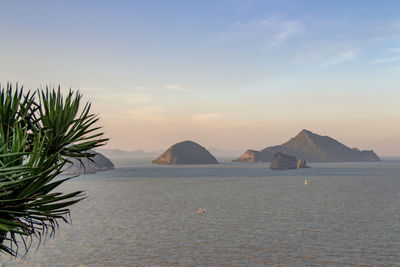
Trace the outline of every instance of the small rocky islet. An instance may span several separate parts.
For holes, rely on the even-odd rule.
[[[309,166],[307,166],[306,160],[301,159],[297,159],[297,158],[293,156],[287,155],[281,152],[279,152],[273,155],[270,165],[270,169],[277,170],[300,169],[298,168],[309,168]]]
[[[154,164],[172,165],[185,164],[218,164],[217,160],[210,152],[200,145],[192,141],[188,140],[176,144],[167,149],[165,152],[156,159],[151,162]]]

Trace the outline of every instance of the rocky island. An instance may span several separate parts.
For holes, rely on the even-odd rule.
[[[218,163],[215,157],[208,151],[203,147],[196,143],[191,141],[185,141],[176,144],[167,149],[163,154],[156,159],[151,162],[154,164],[165,164],[169,165],[182,164],[216,164]]]
[[[250,163],[259,162],[270,162],[275,153],[280,152],[310,161],[319,162],[371,162],[380,161],[380,159],[372,150],[368,151],[361,151],[356,148],[351,148],[328,136],[322,136],[303,129],[301,132],[282,145],[272,146],[259,151],[253,150],[248,150],[239,158],[233,161]]]
[[[106,157],[100,153],[97,152],[89,149],[89,153],[91,153],[95,155],[90,160],[86,158],[82,158],[81,162],[75,159],[71,159],[69,160],[73,163],[67,164],[62,173],[63,174],[73,175],[88,174],[92,174],[97,172],[98,171],[104,171],[114,169],[114,165],[111,160]]]
[[[301,159],[297,159],[296,157],[284,154],[285,153],[278,152],[272,157],[270,165],[270,169],[277,170],[285,170],[292,169],[305,168],[309,168],[309,166],[307,166],[306,161]]]

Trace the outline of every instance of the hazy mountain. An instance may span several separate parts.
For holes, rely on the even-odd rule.
[[[310,161],[329,162],[352,162],[375,161],[380,161],[379,157],[372,151],[361,151],[356,148],[350,148],[330,137],[318,135],[307,130],[302,130],[299,134],[292,138],[287,142],[281,145],[268,147],[260,151],[252,150],[247,150],[240,158],[234,161],[253,163],[251,162],[270,162],[275,153],[280,152]]]
[[[216,164],[218,163],[215,157],[208,151],[203,147],[196,143],[191,141],[185,141],[176,144],[167,149],[164,153],[151,163],[160,164],[167,164],[171,165],[178,164]]]
[[[131,151],[116,149],[96,149],[96,151],[97,151],[108,157],[144,157],[153,156],[153,157],[160,154],[163,151],[161,150],[157,151],[153,151],[147,152],[143,150],[139,149]]]

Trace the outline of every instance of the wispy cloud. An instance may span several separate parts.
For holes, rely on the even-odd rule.
[[[197,114],[192,116],[193,120],[198,121],[207,121],[219,118],[221,117],[221,114],[217,113],[207,113],[203,114]]]
[[[108,90],[108,88],[104,86],[83,86],[78,88],[80,89],[78,90],[83,91],[100,92],[104,92]]]
[[[382,21],[381,23],[372,28],[369,28],[368,31],[370,36],[371,37],[364,41],[364,43],[366,42],[372,44],[379,44],[383,42],[391,41],[395,41],[398,40],[399,36],[400,28],[400,21]],[[390,52],[398,52],[400,51],[400,47],[398,47],[393,49],[389,49]]]
[[[400,46],[398,47],[388,49],[389,52],[400,52]]]
[[[293,21],[288,21],[283,24],[283,29],[277,33],[273,36],[273,40],[275,44],[278,44],[285,41],[286,40],[290,37],[292,36],[303,32],[303,28],[301,24],[299,22]]]
[[[228,30],[223,32],[219,34],[219,38],[224,41],[237,40],[247,39],[252,38],[256,38],[263,42],[264,42],[271,46],[279,45],[291,37],[298,34],[304,32],[304,27],[301,23],[297,21],[285,20],[278,19],[277,17],[271,17],[267,19],[254,20],[247,22],[237,22],[232,25]]]
[[[380,31],[399,31],[400,29],[400,21],[396,20],[392,20],[394,21],[385,21],[383,24],[379,25],[376,26],[376,29]]]
[[[173,85],[169,85],[165,86],[166,89],[177,90],[181,90],[182,88],[183,87],[179,84],[171,84]]]
[[[382,70],[385,72],[400,72],[400,67],[396,67],[392,68],[386,68]]]
[[[349,61],[355,60],[358,55],[360,50],[360,46],[357,42],[353,42],[348,40],[341,40],[337,41],[331,40],[323,40],[323,41],[308,43],[304,44],[298,48],[297,56],[294,59],[294,63],[299,64],[312,64],[320,68],[325,68],[337,64],[343,63]]]
[[[396,21],[392,22],[391,26],[393,30],[400,30],[400,21]]]
[[[323,63],[319,65],[319,68],[323,68],[331,66],[337,64],[345,62],[350,61],[356,58],[357,54],[358,53],[354,50],[346,50],[348,51],[343,51],[333,55],[329,58]]]
[[[96,99],[101,100],[104,102],[111,102],[128,103],[133,104],[150,102],[151,98],[149,95],[142,93],[101,93],[103,94],[99,94],[95,95]]]
[[[185,87],[179,84],[171,84],[166,86],[165,85],[164,89],[171,90],[171,91],[186,92],[195,92],[196,90],[188,88]]]
[[[161,116],[165,111],[165,108],[161,106],[153,105],[149,105],[151,106],[145,106],[140,108],[134,109],[129,110],[129,114],[133,115],[136,119],[150,120],[153,121],[163,121],[166,119]]]
[[[376,64],[387,63],[400,61],[400,56],[394,56],[396,57],[391,57],[378,59],[373,61],[369,62],[369,64]]]
[[[135,86],[137,87],[133,87],[132,90],[135,91],[141,91],[149,89],[147,86]]]

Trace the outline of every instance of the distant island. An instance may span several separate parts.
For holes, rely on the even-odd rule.
[[[218,163],[215,157],[208,151],[203,147],[196,143],[192,141],[185,141],[176,144],[167,149],[165,152],[156,159],[151,162],[154,164],[166,164],[170,165],[181,164],[216,164]]]
[[[89,152],[94,154],[96,155],[90,159],[92,160],[90,160],[86,158],[82,158],[81,162],[75,159],[70,159],[71,163],[66,165],[66,166],[63,171],[63,174],[74,175],[87,174],[91,174],[95,173],[99,171],[104,171],[114,169],[114,165],[111,160],[106,157],[100,153],[96,152],[97,151],[90,150]]]
[[[372,150],[368,151],[361,151],[356,148],[350,148],[334,139],[330,137],[318,135],[307,130],[302,130],[301,132],[282,145],[272,146],[259,151],[253,150],[248,150],[240,157],[233,161],[240,162],[254,163],[257,162],[270,162],[275,153],[280,152],[309,161],[318,162],[373,162],[380,161],[380,159]]]

